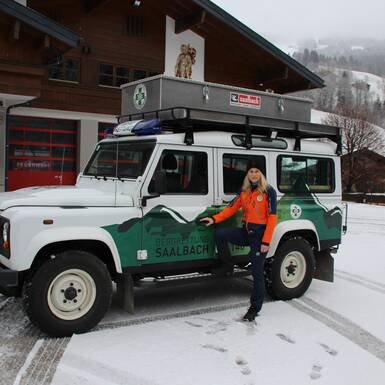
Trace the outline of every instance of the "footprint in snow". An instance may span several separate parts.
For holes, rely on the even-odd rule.
[[[314,380],[318,379],[323,376],[321,374],[322,366],[318,364],[314,364],[312,368],[312,372],[310,374],[310,378]]]
[[[214,324],[209,326],[211,330],[207,331],[206,330],[206,334],[211,335],[213,335],[223,331],[227,331],[227,329],[228,323],[221,321],[219,321]]]
[[[338,351],[329,347],[328,345],[321,343],[320,342],[320,346],[323,347],[325,351],[329,354],[333,356],[336,356],[338,353]]]
[[[243,366],[247,365],[247,361],[241,357],[237,357],[235,361],[237,365],[242,366]]]
[[[201,344],[202,347],[206,349],[211,349],[219,352],[224,353],[228,351],[226,348],[221,347],[209,344],[205,344],[203,345]]]
[[[295,341],[291,338],[290,337],[285,335],[281,333],[277,333],[276,336],[277,336],[282,340],[292,344],[295,344]]]
[[[185,321],[185,323],[193,327],[197,327],[198,328],[203,326],[203,325],[189,321]]]
[[[235,361],[235,362],[241,369],[241,373],[244,375],[250,375],[251,373],[251,371],[246,360],[241,357],[237,357]]]

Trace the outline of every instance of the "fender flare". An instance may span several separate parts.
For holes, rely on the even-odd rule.
[[[309,220],[297,220],[290,220],[279,222],[276,227],[274,231],[272,241],[270,245],[269,251],[266,258],[272,257],[275,253],[280,241],[285,234],[289,232],[296,231],[296,232],[304,230],[311,231],[313,232],[316,238],[317,242],[317,247],[319,251],[320,247],[320,243],[317,231],[314,224]]]
[[[40,232],[34,237],[31,240],[26,246],[23,252],[24,257],[15,268],[20,271],[29,269],[31,266],[36,256],[41,249],[46,246],[53,243],[60,242],[82,240],[103,242],[110,250],[112,255],[115,268],[118,273],[122,273],[122,269],[120,257],[114,241],[110,234],[105,230],[101,228],[89,227],[73,227],[69,228],[64,228],[52,229]]]

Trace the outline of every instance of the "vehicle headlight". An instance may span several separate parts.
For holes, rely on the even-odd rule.
[[[9,222],[5,222],[3,225],[3,229],[2,236],[3,242],[8,242],[8,236],[9,226]]]
[[[5,249],[9,249],[9,229],[10,227],[9,222],[4,222],[3,226],[2,235],[2,248]]]

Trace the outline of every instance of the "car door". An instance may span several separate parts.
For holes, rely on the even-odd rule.
[[[161,172],[165,174],[165,192],[158,197],[147,200],[143,210],[142,248],[146,256],[143,260],[142,264],[150,264],[188,262],[210,258],[214,257],[213,229],[199,224],[199,219],[213,214],[215,210],[213,206],[214,192],[213,161],[213,149],[199,146],[165,145],[160,145],[157,156],[143,185],[141,195],[148,196],[155,193],[155,172]]]
[[[244,179],[250,162],[256,163],[265,176],[267,168],[267,153],[263,151],[235,149],[216,149],[217,165],[215,175],[216,187],[215,201],[219,212],[223,209],[241,192]],[[217,225],[217,227],[241,227],[242,213],[240,209],[239,212],[227,220]],[[250,248],[229,244],[232,256],[240,256],[248,254]]]

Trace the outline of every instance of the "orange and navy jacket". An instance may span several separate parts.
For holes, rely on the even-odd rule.
[[[273,187],[269,186],[266,193],[262,193],[257,189],[240,192],[226,208],[212,217],[215,223],[219,223],[234,215],[242,207],[243,216],[242,221],[247,225],[249,223],[266,225],[262,240],[263,244],[268,245],[270,244],[275,226],[277,222],[277,195],[275,190]]]

